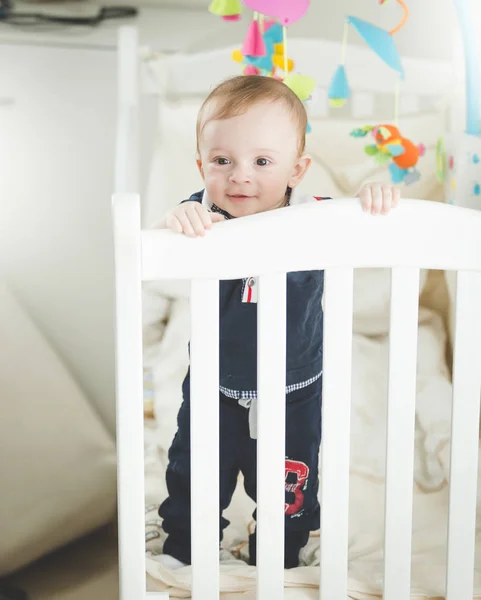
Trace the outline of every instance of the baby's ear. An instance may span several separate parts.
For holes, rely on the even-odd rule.
[[[197,158],[196,161],[197,166],[200,173],[203,179],[204,179],[204,173],[201,159],[199,158]]]
[[[310,166],[312,161],[311,157],[307,154],[302,154],[297,160],[292,173],[291,177],[288,182],[289,187],[294,187],[298,185],[302,180],[307,172]]]

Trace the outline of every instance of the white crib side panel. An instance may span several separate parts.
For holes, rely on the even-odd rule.
[[[219,280],[193,280],[191,284],[191,341],[190,345],[191,377],[191,473],[192,591],[193,600],[217,600],[219,596]]]
[[[419,269],[394,268],[391,274],[391,301],[389,355],[389,378],[387,428],[386,483],[384,563],[384,600],[405,600],[410,597],[413,482],[416,386],[418,316],[419,294]]]
[[[353,268],[329,268],[325,271],[324,314],[323,389],[321,461],[321,537],[320,560],[320,598],[329,600],[347,598],[348,540],[350,440],[351,382],[352,362]]]
[[[282,600],[284,580],[284,521],[285,491],[285,431],[286,347],[286,273],[271,275],[265,275],[259,278],[258,316],[258,389],[257,416],[258,420],[257,465],[257,600],[270,599]]]
[[[481,273],[471,273],[460,271],[457,277],[455,339],[453,369],[453,397],[450,472],[450,487],[447,564],[446,600],[471,600],[473,594],[477,479],[479,440],[480,401],[481,391]]]
[[[145,559],[145,527],[143,403],[142,325],[141,302],[140,205],[139,196],[131,195],[115,195],[113,199],[113,212],[116,298],[116,370],[118,507],[120,600],[144,599],[146,592]]]

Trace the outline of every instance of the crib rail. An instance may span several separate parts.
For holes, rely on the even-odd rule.
[[[191,314],[192,422],[192,544],[193,600],[213,600],[219,597],[218,534],[219,423],[217,403],[210,402],[218,390],[218,281],[259,274],[258,323],[258,562],[257,599],[283,598],[284,456],[285,414],[273,408],[284,402],[285,360],[286,272],[325,268],[325,302],[324,335],[320,593],[323,600],[347,597],[350,417],[353,268],[384,267],[392,269],[386,480],[384,600],[407,600],[410,596],[414,431],[419,274],[421,267],[458,271],[449,518],[446,600],[469,600],[473,590],[476,490],[481,381],[481,213],[468,209],[408,199],[387,217],[375,217],[362,213],[358,200],[346,199],[294,207],[218,224],[203,238],[191,239],[169,231],[140,231],[139,197],[128,195],[114,196],[114,214],[117,302],[117,370],[120,538],[121,542],[121,600],[145,597],[141,327],[141,281],[168,278],[192,279]],[[205,477],[205,456],[209,456],[209,478]]]
[[[266,274],[347,266],[355,268],[378,267],[419,267],[435,269],[476,271],[481,269],[481,239],[479,235],[481,223],[481,212],[428,201],[404,199],[402,204],[387,219],[364,214],[357,199],[336,199],[282,209],[222,223],[212,229],[204,239],[181,236],[170,231],[146,231],[142,232],[143,280],[208,278],[227,279],[239,278],[248,273]],[[268,242],[269,250],[263,251]]]

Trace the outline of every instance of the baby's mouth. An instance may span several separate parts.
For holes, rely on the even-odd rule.
[[[254,196],[250,196],[241,194],[227,194],[228,198],[234,201],[240,201],[249,199],[253,197]]]

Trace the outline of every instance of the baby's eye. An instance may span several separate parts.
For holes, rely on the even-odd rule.
[[[227,158],[223,157],[218,157],[220,158],[215,159],[215,162],[220,165],[225,165],[229,164],[229,160]]]
[[[259,158],[256,160],[256,164],[259,166],[266,166],[269,164],[269,160],[265,158]]]

